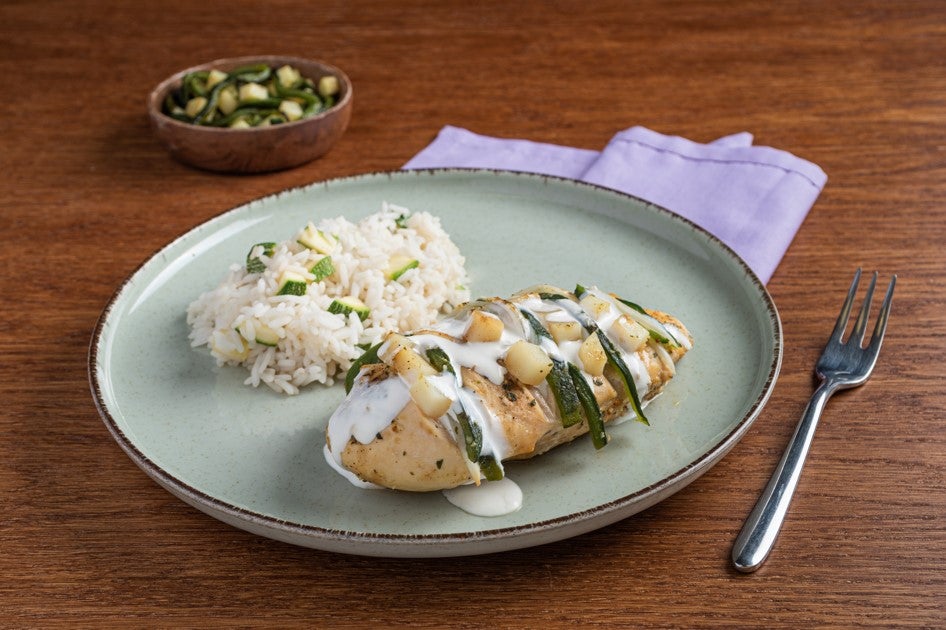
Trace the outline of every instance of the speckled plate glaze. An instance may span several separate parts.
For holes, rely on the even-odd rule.
[[[783,353],[778,313],[761,282],[732,251],[701,229],[666,210],[627,195],[573,181],[519,173],[451,169],[373,174],[327,181],[264,198],[226,212],[184,234],[151,257],[121,285],[98,322],[90,348],[89,369],[94,399],[109,431],[131,459],[161,486],[191,505],[233,526],[281,541],[330,551],[377,556],[454,556],[496,552],[551,542],[587,532],[632,515],[675,493],[706,471],[736,444],[756,418],[774,386]],[[440,493],[416,494],[358,489],[333,472],[322,458],[323,432],[330,414],[343,397],[343,386],[311,386],[296,398],[244,386],[245,370],[216,367],[207,350],[190,348],[185,313],[188,303],[220,281],[230,263],[242,261],[251,243],[289,238],[308,221],[341,215],[355,220],[379,210],[382,200],[437,215],[466,257],[474,295],[504,295],[537,283],[597,285],[640,303],[678,315],[697,340],[664,394],[647,407],[652,426],[629,422],[611,428],[612,442],[599,453],[583,438],[536,459],[507,465],[507,475],[522,487],[525,503],[519,512],[496,518],[474,517],[452,506]]]

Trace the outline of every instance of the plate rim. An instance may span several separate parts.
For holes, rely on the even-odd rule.
[[[89,344],[87,368],[91,392],[96,409],[112,437],[132,461],[164,489],[194,507],[235,527],[246,529],[240,523],[251,524],[268,531],[247,530],[267,537],[303,546],[350,554],[397,557],[428,556],[422,549],[445,548],[436,557],[492,553],[493,549],[477,550],[473,544],[513,538],[524,539],[521,544],[506,545],[506,550],[550,542],[603,527],[644,510],[662,500],[661,491],[672,490],[667,497],[681,490],[726,455],[754,423],[770,397],[779,374],[784,353],[782,324],[774,301],[759,277],[733,249],[703,227],[669,209],[636,196],[608,187],[559,176],[504,169],[449,167],[369,172],[315,181],[279,190],[230,207],[192,226],[146,256],[118,285],[98,317]],[[641,489],[591,508],[520,525],[459,532],[409,534],[362,532],[311,525],[278,518],[234,505],[207,493],[168,472],[142,452],[123,430],[110,411],[99,379],[100,347],[114,308],[145,267],[180,241],[241,209],[312,189],[350,184],[360,180],[402,177],[433,176],[450,174],[497,176],[558,182],[630,200],[672,220],[680,222],[719,249],[738,266],[761,297],[772,329],[773,355],[759,393],[746,412],[731,429],[705,452],[680,469]],[[529,540],[582,523],[590,523],[584,530],[536,541]],[[383,545],[392,553],[379,553],[359,548],[366,545],[378,549]],[[607,521],[594,525],[592,516]],[[405,548],[418,549],[420,553],[405,553]]]

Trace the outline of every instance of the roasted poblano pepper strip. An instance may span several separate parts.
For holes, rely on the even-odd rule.
[[[651,338],[660,343],[665,345],[680,346],[679,342],[666,327],[647,313],[642,307],[632,302],[616,296],[612,296],[621,303],[644,317],[635,319],[646,328]]]
[[[268,80],[272,74],[272,68],[266,64],[257,64],[234,69],[228,73],[243,82],[250,83],[262,83]]]
[[[477,459],[477,463],[483,476],[489,481],[496,481],[501,480],[504,476],[503,471],[493,456],[482,456]]]
[[[641,404],[634,379],[627,365],[608,337],[599,328],[596,333],[607,357],[607,362],[617,371],[626,393],[631,402],[632,409],[638,421],[643,423],[649,426],[649,422],[643,412]]]
[[[457,413],[457,419],[463,435],[465,449],[468,459],[473,462],[477,462],[480,458],[480,454],[482,449],[482,431],[478,424],[471,422],[469,416],[464,412]]]
[[[426,355],[430,363],[438,372],[442,372],[445,370],[455,374],[454,369],[446,352],[440,348],[436,347],[431,347],[426,351]]]
[[[588,423],[589,431],[595,449],[601,449],[608,443],[609,439],[604,427],[604,423],[600,408],[592,390],[581,371],[576,365],[569,363],[568,367],[569,373],[574,384],[583,410]]]
[[[235,83],[235,77],[228,77],[218,83],[212,88],[207,96],[207,102],[200,112],[196,115],[193,121],[196,124],[201,124],[207,122],[212,119],[212,115],[217,111],[217,107],[222,90]]]
[[[580,402],[578,393],[570,376],[566,362],[552,358],[553,368],[546,378],[555,399],[563,427],[568,427],[580,423],[582,419]]]
[[[258,246],[263,248],[261,255],[272,256],[276,246],[276,242],[261,242],[252,246],[247,254],[246,261],[246,269],[248,273],[262,273],[265,269],[265,263],[257,256],[253,256],[253,252]]]
[[[581,407],[577,392],[568,372],[568,367],[564,361],[551,357],[553,366],[546,378],[556,402],[563,427],[568,427],[580,423],[582,419],[581,412]],[[551,335],[534,315],[525,309],[519,309],[538,338],[552,339]]]
[[[378,357],[378,351],[383,343],[377,343],[369,348],[358,358],[354,361],[346,374],[345,385],[346,394],[350,392],[353,386],[354,382],[363,366],[382,362]]]

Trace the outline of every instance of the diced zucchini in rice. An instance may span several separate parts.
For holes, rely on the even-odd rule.
[[[419,266],[419,261],[404,255],[395,255],[390,260],[387,268],[385,272],[385,278],[391,281],[396,281],[406,272],[411,269],[415,268]]]
[[[301,296],[306,294],[308,284],[307,279],[302,275],[296,272],[289,270],[285,270],[280,276],[277,285],[277,295],[294,295]]]
[[[361,320],[365,320],[369,316],[370,312],[369,308],[357,298],[353,297],[343,297],[332,300],[328,308],[328,312],[336,314],[347,315],[354,312]]]
[[[333,253],[337,244],[337,240],[333,236],[318,229],[310,222],[297,238],[297,241],[303,246],[322,254],[329,255]]]
[[[410,226],[397,227],[396,218],[409,215],[409,210],[385,204],[381,212],[355,223],[339,217],[303,225],[305,229],[287,233],[283,242],[248,242],[243,259],[229,269],[217,287],[207,291],[187,307],[187,323],[191,327],[190,340],[194,347],[208,346],[219,363],[238,364],[249,373],[245,383],[252,387],[264,386],[282,394],[294,395],[304,386],[316,382],[329,385],[338,380],[365,347],[376,345],[384,334],[396,329],[409,330],[470,299],[462,255],[434,216],[422,211],[412,216]],[[419,266],[410,271],[411,282],[392,282],[384,277],[389,263],[398,255],[418,259]],[[445,403],[435,388],[419,384],[416,393],[427,413],[436,414]],[[386,342],[387,354],[378,349],[378,358],[387,363],[399,352],[408,347],[417,356],[409,337],[400,337],[402,343]],[[428,363],[415,360],[419,370],[440,374]],[[430,385],[442,386],[435,377]],[[268,238],[266,231],[255,238]],[[410,267],[409,260],[400,266]]]
[[[335,272],[331,256],[324,256],[310,268],[310,272],[314,277],[314,282],[318,282],[330,276]]]

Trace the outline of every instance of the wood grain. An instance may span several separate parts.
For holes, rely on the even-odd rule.
[[[0,4],[1,71],[8,79],[2,105],[0,289],[0,400],[0,627],[132,626],[507,627],[946,627],[946,316],[946,6],[941,2],[576,2],[387,2],[356,0],[201,3],[36,0]],[[137,469],[110,438],[91,401],[86,372],[87,347],[98,314],[120,282],[156,249],[198,223],[247,200],[315,180],[400,167],[447,123],[480,132],[598,149],[617,131],[637,124],[702,141],[748,129],[758,143],[785,149],[823,166],[830,180],[769,285],[782,317],[786,349],[781,377],[770,402],[747,437],[715,468],[681,493],[638,516],[570,541],[500,555],[444,560],[381,560],[328,554],[258,538],[211,519],[173,498]],[[149,90],[169,74],[207,59],[261,53],[317,57],[344,68],[355,84],[354,114],[346,136],[326,157],[294,170],[259,176],[222,176],[193,170],[171,160],[150,133],[144,104]],[[884,355],[869,385],[834,398],[827,409],[788,521],[771,560],[754,576],[737,575],[727,564],[732,541],[770,473],[813,387],[812,369],[854,267],[900,276]]]

